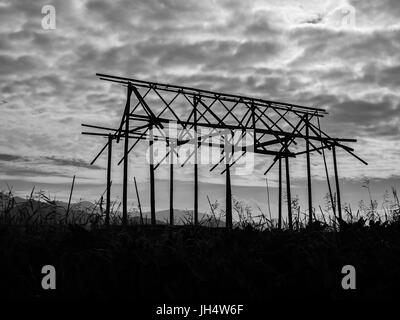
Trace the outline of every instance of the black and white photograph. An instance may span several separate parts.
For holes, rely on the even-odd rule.
[[[253,0],[0,0],[0,301],[31,301],[41,303],[94,300],[108,306],[113,300],[130,308],[133,319],[239,319],[281,305],[289,310],[293,301],[310,308],[319,301],[346,304],[376,302],[400,299],[400,0]]]

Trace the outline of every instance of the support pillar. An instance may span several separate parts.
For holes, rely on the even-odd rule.
[[[170,216],[169,220],[171,226],[172,225],[174,224],[174,215],[173,196],[173,176],[174,178],[173,171],[173,152],[174,148],[171,148],[170,151],[170,192],[169,196],[170,196],[169,202],[170,208]]]
[[[111,187],[111,170],[112,150],[112,136],[110,133],[108,136],[108,152],[107,171],[107,182],[106,201],[106,210],[105,225],[109,225],[110,217],[110,205],[111,199],[110,201]]]
[[[198,225],[198,167],[197,163],[195,164],[194,165],[194,225]]]
[[[150,136],[149,134],[150,139],[149,143],[150,163],[149,167],[150,173],[150,197],[151,217],[151,223],[153,226],[156,225],[155,201],[155,192],[154,165],[153,142],[154,144],[153,137],[153,126],[151,125],[149,129],[150,131]]]
[[[195,154],[194,173],[194,223],[197,227],[198,223],[198,143],[197,122],[197,104],[198,102],[196,97],[194,97],[194,136],[195,142],[194,146],[195,150]]]
[[[231,185],[230,168],[229,161],[226,165],[226,173],[225,171],[226,177],[226,228],[231,230],[233,225],[232,220],[232,200]]]
[[[140,200],[138,189],[136,181],[136,179],[134,176],[134,181],[136,193],[137,198],[138,202],[138,206],[140,215],[140,223],[142,226],[144,222],[143,221],[143,217],[141,205]]]
[[[278,198],[279,196],[278,203],[278,229],[281,229],[282,227],[282,161],[280,156],[279,159],[279,174],[278,193]]]
[[[308,211],[309,209],[308,224],[310,225],[312,224],[313,216],[312,195],[312,191],[311,170],[310,150],[309,131],[309,120],[310,119],[306,118],[306,148],[307,168],[307,172],[308,192]]]
[[[293,229],[292,218],[291,196],[290,176],[289,165],[289,158],[287,153],[288,151],[288,149],[286,149],[285,159],[286,175],[287,195],[288,215],[288,219],[289,229],[291,230]]]
[[[226,228],[228,229],[232,229],[233,224],[232,219],[232,197],[231,186],[230,165],[230,161],[232,156],[233,150],[233,148],[229,141],[228,134],[227,130],[225,133],[225,153],[226,167],[225,171],[226,177]]]
[[[337,209],[339,220],[342,220],[341,200],[339,181],[337,165],[336,152],[336,148],[334,144],[332,147],[334,165],[335,179],[336,186],[337,200]]]
[[[125,119],[124,142],[124,153],[123,176],[123,201],[122,224],[127,226],[127,217],[128,213],[127,209],[128,177],[128,160],[129,138],[129,123],[130,107],[130,103],[132,88],[130,84],[128,84],[127,91],[127,100],[125,110]]]

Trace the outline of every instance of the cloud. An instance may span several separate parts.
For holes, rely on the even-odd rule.
[[[394,24],[398,24],[398,17],[400,13],[400,5],[398,1],[394,0],[385,0],[377,2],[370,0],[350,0],[350,4],[356,8],[357,18],[360,23],[371,26],[377,25],[390,26]]]
[[[386,122],[399,114],[400,110],[398,109],[398,105],[394,105],[389,99],[383,98],[382,100],[375,103],[369,101],[361,100],[351,100],[340,102],[336,104],[331,107],[331,113],[333,116],[334,120],[344,124],[348,122],[350,123],[363,125],[375,123],[379,121]]]
[[[21,170],[17,163],[27,157],[41,163],[43,171],[56,172],[64,167],[67,175],[77,168],[95,180],[94,172],[104,167],[104,157],[100,158],[98,166],[90,168],[87,164],[105,143],[102,139],[81,136],[81,123],[92,123],[108,126],[118,126],[124,105],[125,93],[121,87],[96,80],[95,73],[100,72],[242,94],[325,108],[331,113],[322,123],[330,134],[360,138],[363,149],[369,150],[371,163],[380,160],[379,153],[386,152],[391,163],[398,149],[386,140],[395,141],[399,136],[399,112],[400,30],[398,23],[399,1],[389,0],[374,3],[367,1],[270,1],[254,1],[250,3],[238,0],[170,1],[53,1],[57,14],[57,30],[41,30],[41,7],[46,1],[5,1],[0,8],[0,18],[3,23],[0,29],[0,85],[1,97],[8,102],[1,105],[0,130],[0,160],[8,163],[8,170]],[[356,10],[356,24],[354,28],[340,28],[326,22],[327,13],[335,10],[342,5],[353,5]],[[368,174],[377,176],[381,174],[380,167],[371,165],[368,169],[360,169],[357,175]],[[133,161],[132,170],[142,179],[146,178],[146,172],[138,161]],[[349,175],[353,175],[353,162],[345,160],[342,170]],[[389,165],[390,170],[384,174],[400,174],[399,167]],[[122,152],[120,145],[116,145],[115,157],[120,159]],[[141,149],[131,155],[135,159],[141,159]],[[182,102],[177,108],[182,114],[185,110]],[[120,179],[120,171],[116,168],[115,179]],[[13,161],[12,154],[24,157]],[[376,140],[364,139],[373,136]]]
[[[18,155],[4,154],[0,154],[0,161],[17,161],[22,159],[24,158]]]
[[[87,161],[80,159],[75,159],[59,158],[52,156],[48,156],[50,157],[45,157],[46,160],[50,160],[53,164],[61,166],[69,166],[83,168],[92,169],[96,170],[99,169],[103,169],[102,167],[95,165],[90,165]]]
[[[58,158],[54,156],[34,157],[9,154],[0,154],[0,162],[2,162],[0,173],[0,177],[3,179],[9,179],[13,177],[36,177],[41,179],[45,177],[59,177],[70,178],[74,173],[82,169],[93,171],[103,170],[103,167],[96,165],[90,165],[86,160],[78,159]],[[91,179],[83,174],[82,173],[78,179]]]
[[[33,70],[40,66],[36,63],[39,62],[31,57],[32,56],[26,55],[18,57],[15,58],[9,55],[0,55],[0,74],[4,75],[9,74],[13,74],[23,72],[28,72]]]

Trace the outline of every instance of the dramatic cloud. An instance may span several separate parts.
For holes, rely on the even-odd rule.
[[[400,175],[399,145],[400,137],[400,45],[399,2],[394,0],[376,1],[245,1],[235,0],[175,1],[171,0],[129,1],[42,1],[12,0],[0,3],[0,154],[0,179],[30,175],[49,182],[51,174],[68,177],[76,174],[95,183],[104,182],[104,157],[100,157],[98,168],[88,165],[103,145],[101,139],[81,135],[81,123],[91,122],[111,127],[119,125],[125,94],[120,87],[99,81],[94,74],[99,72],[238,93],[324,108],[331,114],[322,121],[330,134],[360,139],[354,150],[371,164],[367,167],[361,166],[353,157],[343,157],[340,166],[342,176],[358,179],[364,176],[386,178]],[[42,6],[49,4],[56,8],[57,28],[53,30],[42,30]],[[144,146],[140,146],[132,156],[131,171],[145,181],[147,172],[143,163]],[[235,182],[243,185],[264,183],[261,173],[266,169],[266,160],[257,157],[255,177],[238,177]],[[304,160],[294,162],[293,177],[300,180],[304,177]],[[324,175],[321,159],[315,157],[315,177],[322,179]],[[179,179],[190,180],[190,168],[184,169]],[[217,173],[207,181],[222,182],[222,177]],[[115,148],[115,158],[121,159],[121,148]],[[116,181],[121,178],[119,166],[114,173]],[[162,167],[158,177],[167,177],[167,172]],[[277,178],[272,173],[271,184]]]

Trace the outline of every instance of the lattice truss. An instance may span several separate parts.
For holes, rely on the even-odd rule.
[[[219,158],[210,170],[214,169],[224,162],[225,167],[221,173],[225,172],[248,152],[265,155],[273,156],[266,165],[265,175],[282,158],[287,159],[306,154],[309,162],[309,155],[314,152],[320,153],[324,149],[341,148],[365,164],[368,164],[356,155],[351,147],[345,144],[357,140],[332,137],[321,129],[320,119],[328,114],[324,109],[303,106],[232,94],[228,94],[189,87],[165,84],[103,74],[97,74],[101,79],[126,87],[127,94],[125,106],[119,128],[112,128],[86,124],[82,126],[100,130],[95,132],[83,132],[83,134],[109,137],[108,141],[92,162],[92,165],[114,139],[118,144],[121,139],[125,140],[123,157],[117,164],[125,163],[124,175],[127,174],[127,156],[141,140],[148,140],[151,148],[150,161],[152,162],[152,148],[154,141],[164,141],[167,147],[167,151],[160,161],[150,169],[154,170],[168,159],[177,158],[181,155],[178,151],[183,145],[193,145],[185,159],[179,159],[179,163],[183,166],[198,155],[198,150],[205,147],[219,149]]]
[[[327,114],[326,110],[249,97],[215,92],[192,88],[144,81],[101,74],[97,74],[101,79],[121,84],[127,88],[127,101],[119,128],[109,128],[83,124],[83,126],[100,129],[104,132],[84,132],[84,134],[105,135],[112,134],[117,141],[125,137],[124,125],[129,121],[129,139],[136,141],[128,148],[128,153],[135,147],[140,140],[148,140],[152,137],[156,141],[165,141],[172,149],[188,143],[194,144],[197,139],[199,149],[202,145],[224,149],[228,143],[233,150],[246,149],[233,156],[228,161],[232,166],[239,157],[250,150],[255,153],[274,156],[272,163],[264,173],[265,175],[280,157],[293,157],[310,152],[317,152],[321,154],[321,149],[326,148],[330,149],[332,145],[338,146],[361,161],[366,163],[354,153],[354,149],[344,144],[346,142],[356,142],[356,139],[334,138],[325,133],[320,127],[320,118]],[[182,165],[186,164],[190,158],[195,156],[195,147],[186,159],[180,159]],[[226,153],[222,152],[219,163],[226,162]],[[224,139],[221,143],[216,142],[216,137]],[[308,152],[305,141],[309,142],[310,147]],[[249,136],[253,142],[249,145]],[[164,158],[169,157],[168,152]],[[179,156],[175,149],[174,153]]]

